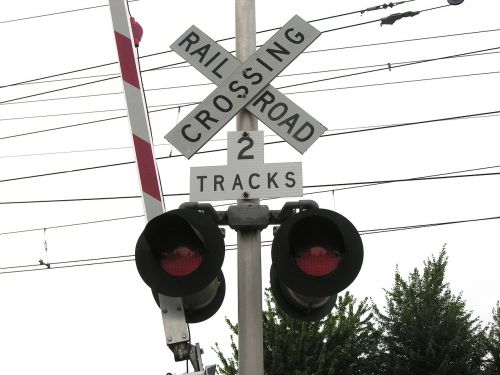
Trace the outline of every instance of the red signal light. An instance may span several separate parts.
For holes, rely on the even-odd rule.
[[[162,269],[169,274],[173,276],[184,276],[192,274],[202,263],[202,257],[199,252],[185,246],[179,246],[171,251],[162,253],[160,261]]]
[[[295,252],[295,262],[299,269],[308,275],[318,277],[327,275],[333,272],[339,265],[341,258],[339,253],[330,248],[326,248],[321,246],[315,246],[304,249]]]

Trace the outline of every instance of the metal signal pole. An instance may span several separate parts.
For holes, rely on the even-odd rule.
[[[264,375],[263,358],[262,294],[261,255],[261,236],[259,230],[239,230],[237,234],[238,282],[238,321],[239,333],[238,337],[239,363],[239,375]],[[255,0],[235,0],[236,40],[236,56],[242,63],[256,51]],[[237,131],[256,131],[258,127],[256,117],[246,110],[242,110],[236,117]],[[259,205],[259,199],[245,200],[238,200],[238,205]]]

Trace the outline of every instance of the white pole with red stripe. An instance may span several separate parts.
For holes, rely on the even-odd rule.
[[[109,0],[110,7],[124,90],[130,126],[132,134],[142,192],[142,196],[147,222],[165,211],[162,192],[154,153],[147,109],[137,60],[137,56],[132,29],[131,20],[126,0]],[[160,295],[160,304],[168,346],[175,344],[188,342],[190,338],[182,304],[182,299]]]

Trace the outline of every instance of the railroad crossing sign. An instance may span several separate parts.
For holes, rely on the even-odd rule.
[[[282,163],[264,163],[263,157],[264,153],[264,131],[234,131],[228,133],[228,166],[214,166],[190,167],[190,201],[206,201],[240,199],[248,199],[302,196],[302,167],[300,162]]]
[[[174,128],[165,137],[172,145],[189,159],[242,109],[247,109],[277,134],[301,153],[305,152],[312,143],[327,129],[284,95],[268,84],[319,36],[320,32],[298,16],[295,16],[286,24],[246,61],[242,63],[193,25],[170,47],[183,57],[214,83],[218,84],[217,88],[209,95]]]

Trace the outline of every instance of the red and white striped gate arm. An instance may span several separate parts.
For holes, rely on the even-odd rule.
[[[162,192],[154,154],[146,104],[137,62],[137,56],[134,44],[131,22],[127,4],[127,0],[109,0],[110,8],[121,71],[129,121],[132,133],[137,164],[142,190],[142,196],[147,222],[165,211]],[[167,344],[182,344],[190,341],[190,336],[186,321],[181,298],[164,296],[160,294],[159,298]]]
[[[134,44],[129,14],[126,0],[109,0],[121,72],[129,119],[142,191],[142,196],[146,217],[148,221],[159,215],[165,211],[162,193],[152,144],[152,140],[147,111],[141,79],[137,63],[137,56]]]

